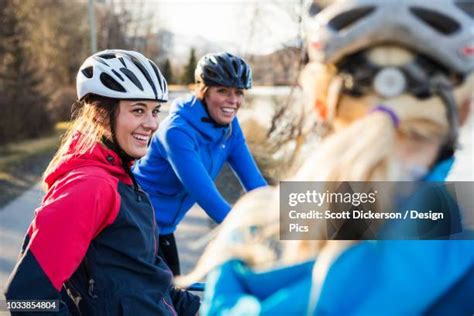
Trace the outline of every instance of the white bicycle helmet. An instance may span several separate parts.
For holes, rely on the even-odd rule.
[[[328,63],[336,63],[346,56],[372,46],[388,43],[397,44],[427,56],[445,67],[449,70],[462,75],[466,75],[474,70],[474,2],[470,0],[346,0],[334,2],[308,21],[307,33],[309,44],[309,55],[312,60]]]
[[[77,94],[79,100],[83,99],[86,95],[91,94],[112,98],[121,99],[154,100],[165,103],[168,99],[168,90],[166,80],[161,73],[155,63],[138,52],[124,50],[114,49],[99,52],[86,59],[79,69],[76,80]]]

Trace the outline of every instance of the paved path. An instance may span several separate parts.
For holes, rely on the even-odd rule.
[[[24,235],[29,224],[32,220],[35,208],[39,206],[43,193],[39,184],[38,184],[26,192],[18,198],[0,210],[0,290],[3,290],[5,284],[9,274],[14,267]]]

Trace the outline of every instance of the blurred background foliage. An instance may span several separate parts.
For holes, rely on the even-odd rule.
[[[77,70],[82,62],[91,52],[90,30],[87,1],[51,0],[0,0],[0,116],[0,147],[13,145],[21,141],[53,135],[56,123],[69,120],[71,105],[76,100],[75,79]],[[252,66],[255,88],[248,93],[244,107],[239,116],[252,151],[267,178],[277,180],[294,160],[290,153],[295,150],[294,139],[301,135],[298,122],[303,115],[288,88],[295,85],[297,76],[302,66],[301,57],[302,48],[297,40],[291,45],[283,44],[278,50],[261,54],[241,53]],[[116,48],[137,50],[156,61],[170,84],[188,85],[193,82],[196,62],[204,54],[225,48],[205,42],[200,38],[193,44],[184,45],[183,38],[164,28],[157,16],[159,5],[155,3],[155,10],[143,10],[144,0],[130,1],[93,0],[96,25],[97,49]],[[259,33],[268,33],[268,29],[255,22],[262,20],[260,4],[249,7],[252,27],[246,42],[259,41]],[[291,10],[277,2],[265,4],[265,8],[273,7],[290,15],[295,21],[299,20],[299,11]],[[258,86],[267,86],[264,91],[258,90]],[[4,147],[4,159],[9,151]],[[282,92],[277,93],[277,86],[281,86]]]
[[[51,131],[56,121],[69,119],[71,105],[75,98],[74,83],[76,73],[85,56],[90,53],[89,30],[87,22],[87,3],[61,0],[9,0],[0,2],[0,69],[0,106],[2,115],[0,115],[0,145],[22,139],[37,137]],[[98,37],[98,48],[113,47],[127,47],[125,31],[130,20],[126,11],[119,13],[105,9],[97,11]]]

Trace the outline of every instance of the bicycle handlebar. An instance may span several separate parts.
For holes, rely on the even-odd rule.
[[[203,292],[205,288],[205,283],[197,282],[199,283],[194,283],[188,287],[187,286],[186,290],[191,291]]]

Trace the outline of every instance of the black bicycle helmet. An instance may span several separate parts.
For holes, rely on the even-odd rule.
[[[218,86],[233,87],[243,89],[250,89],[252,86],[252,74],[250,66],[241,58],[227,53],[217,53],[215,54],[207,54],[200,59],[195,70],[195,79],[196,83],[203,83],[208,86]]]

